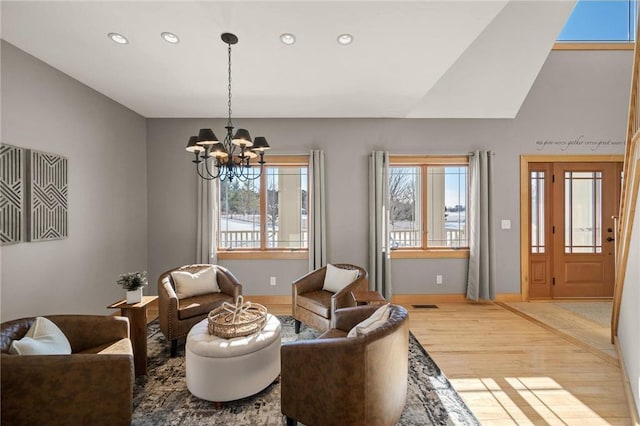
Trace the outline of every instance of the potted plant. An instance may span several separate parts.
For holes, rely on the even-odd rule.
[[[121,275],[117,283],[126,290],[126,301],[128,304],[139,303],[142,299],[142,288],[148,284],[147,280],[146,271],[122,274]]]

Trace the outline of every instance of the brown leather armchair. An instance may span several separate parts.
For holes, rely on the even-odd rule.
[[[23,338],[36,318],[26,318],[0,323],[1,381],[1,425],[131,425],[134,372],[132,347],[129,337],[129,323],[127,318],[112,316],[80,315],[52,315],[46,317],[57,325],[70,342],[72,353],[68,355],[17,355],[8,353],[12,341]]]
[[[160,327],[167,340],[171,341],[171,356],[176,356],[178,339],[186,336],[191,328],[207,316],[209,312],[226,301],[234,304],[238,296],[242,294],[242,286],[237,279],[228,269],[218,265],[202,264],[194,264],[172,269],[161,274],[158,281],[159,309],[159,317]],[[174,271],[185,271],[194,273],[211,266],[216,266],[216,277],[221,293],[213,293],[178,299],[175,290],[175,284],[170,273]]]
[[[338,268],[351,270],[355,269],[359,271],[357,279],[337,293],[333,293],[322,289],[326,274],[327,266],[320,268],[305,275],[292,283],[292,315],[295,320],[295,332],[298,333],[302,322],[320,331],[327,331],[332,325],[332,316],[337,309],[355,306],[357,304],[350,293],[354,290],[368,290],[368,275],[366,269],[350,264],[333,264]]]
[[[362,306],[337,310],[335,314],[335,327],[322,334],[318,339],[284,343],[281,349],[281,411],[287,418],[287,425],[295,426],[298,420],[308,426],[346,425],[369,426],[397,425],[406,402],[408,379],[408,344],[409,325],[407,309],[391,304],[389,318],[382,326],[363,336],[345,337],[351,328],[371,315],[379,306]]]

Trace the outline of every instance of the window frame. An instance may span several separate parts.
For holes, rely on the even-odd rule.
[[[637,24],[637,17],[639,5],[637,0],[633,0],[624,2],[620,1],[621,5],[627,2],[626,19],[627,38],[609,38],[602,39],[590,38],[556,39],[553,50],[633,50],[635,45],[636,30]],[[601,20],[597,22],[589,21],[585,19],[585,15],[593,17],[593,11],[588,11],[582,8],[581,2],[588,3],[588,0],[577,0],[571,13],[566,20],[558,37],[560,37],[569,24],[579,27],[585,27],[587,23],[591,25],[605,26],[609,24],[608,28],[617,28],[621,23]],[[581,19],[574,20],[574,15],[579,12],[583,15]],[[598,2],[605,3],[609,0]]]
[[[389,167],[420,167],[420,183],[421,189],[420,193],[421,213],[420,221],[422,229],[421,234],[421,247],[401,247],[391,250],[390,254],[392,259],[448,258],[469,258],[469,247],[428,247],[428,226],[429,222],[428,203],[428,168],[435,166],[467,166],[467,175],[468,177],[469,156],[442,156],[420,155],[390,155],[389,160]],[[469,203],[469,187],[467,178],[467,208]]]
[[[266,236],[267,234],[267,192],[268,188],[267,181],[268,175],[267,168],[278,167],[297,166],[309,168],[309,155],[283,155],[279,156],[269,156],[267,164],[264,165],[264,170],[259,178],[260,184],[260,248],[232,248],[216,247],[217,257],[224,260],[235,259],[308,259],[308,239],[307,242],[307,248],[268,248]],[[218,232],[220,232],[220,227],[221,215],[219,214],[215,216],[218,223]],[[309,179],[307,179],[307,188],[303,188],[309,193]],[[309,199],[307,195],[307,201],[306,210],[309,211]],[[307,223],[307,236],[309,231]]]

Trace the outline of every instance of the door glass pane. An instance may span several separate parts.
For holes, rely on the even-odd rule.
[[[545,253],[545,216],[544,212],[545,206],[545,195],[544,190],[545,176],[545,172],[541,171],[532,171],[530,175],[531,187],[531,253]]]
[[[420,189],[420,167],[389,167],[390,216],[390,240],[391,248],[410,247],[421,247],[421,212]]]
[[[468,247],[466,214],[467,210],[467,174],[468,166],[428,166],[428,201],[427,205],[429,210],[428,221],[428,238],[427,243],[428,247],[451,247],[455,248]]]
[[[231,182],[227,180],[220,182],[220,205],[219,248],[229,249],[238,248],[260,248],[260,179],[256,177],[259,170],[254,168],[247,170],[250,176],[256,178],[243,182],[235,179]]]
[[[565,172],[565,253],[602,253],[602,205],[602,172]]]
[[[267,248],[307,248],[307,167],[293,166],[279,166],[277,167],[267,167],[266,231]]]

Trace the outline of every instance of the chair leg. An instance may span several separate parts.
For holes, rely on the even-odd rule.
[[[294,323],[295,333],[298,334],[299,334],[301,325],[301,321],[297,320],[295,320]]]
[[[286,422],[287,426],[297,426],[297,420],[294,419],[287,416],[286,417]]]
[[[171,342],[171,358],[176,357],[177,353],[177,339],[173,339]]]

